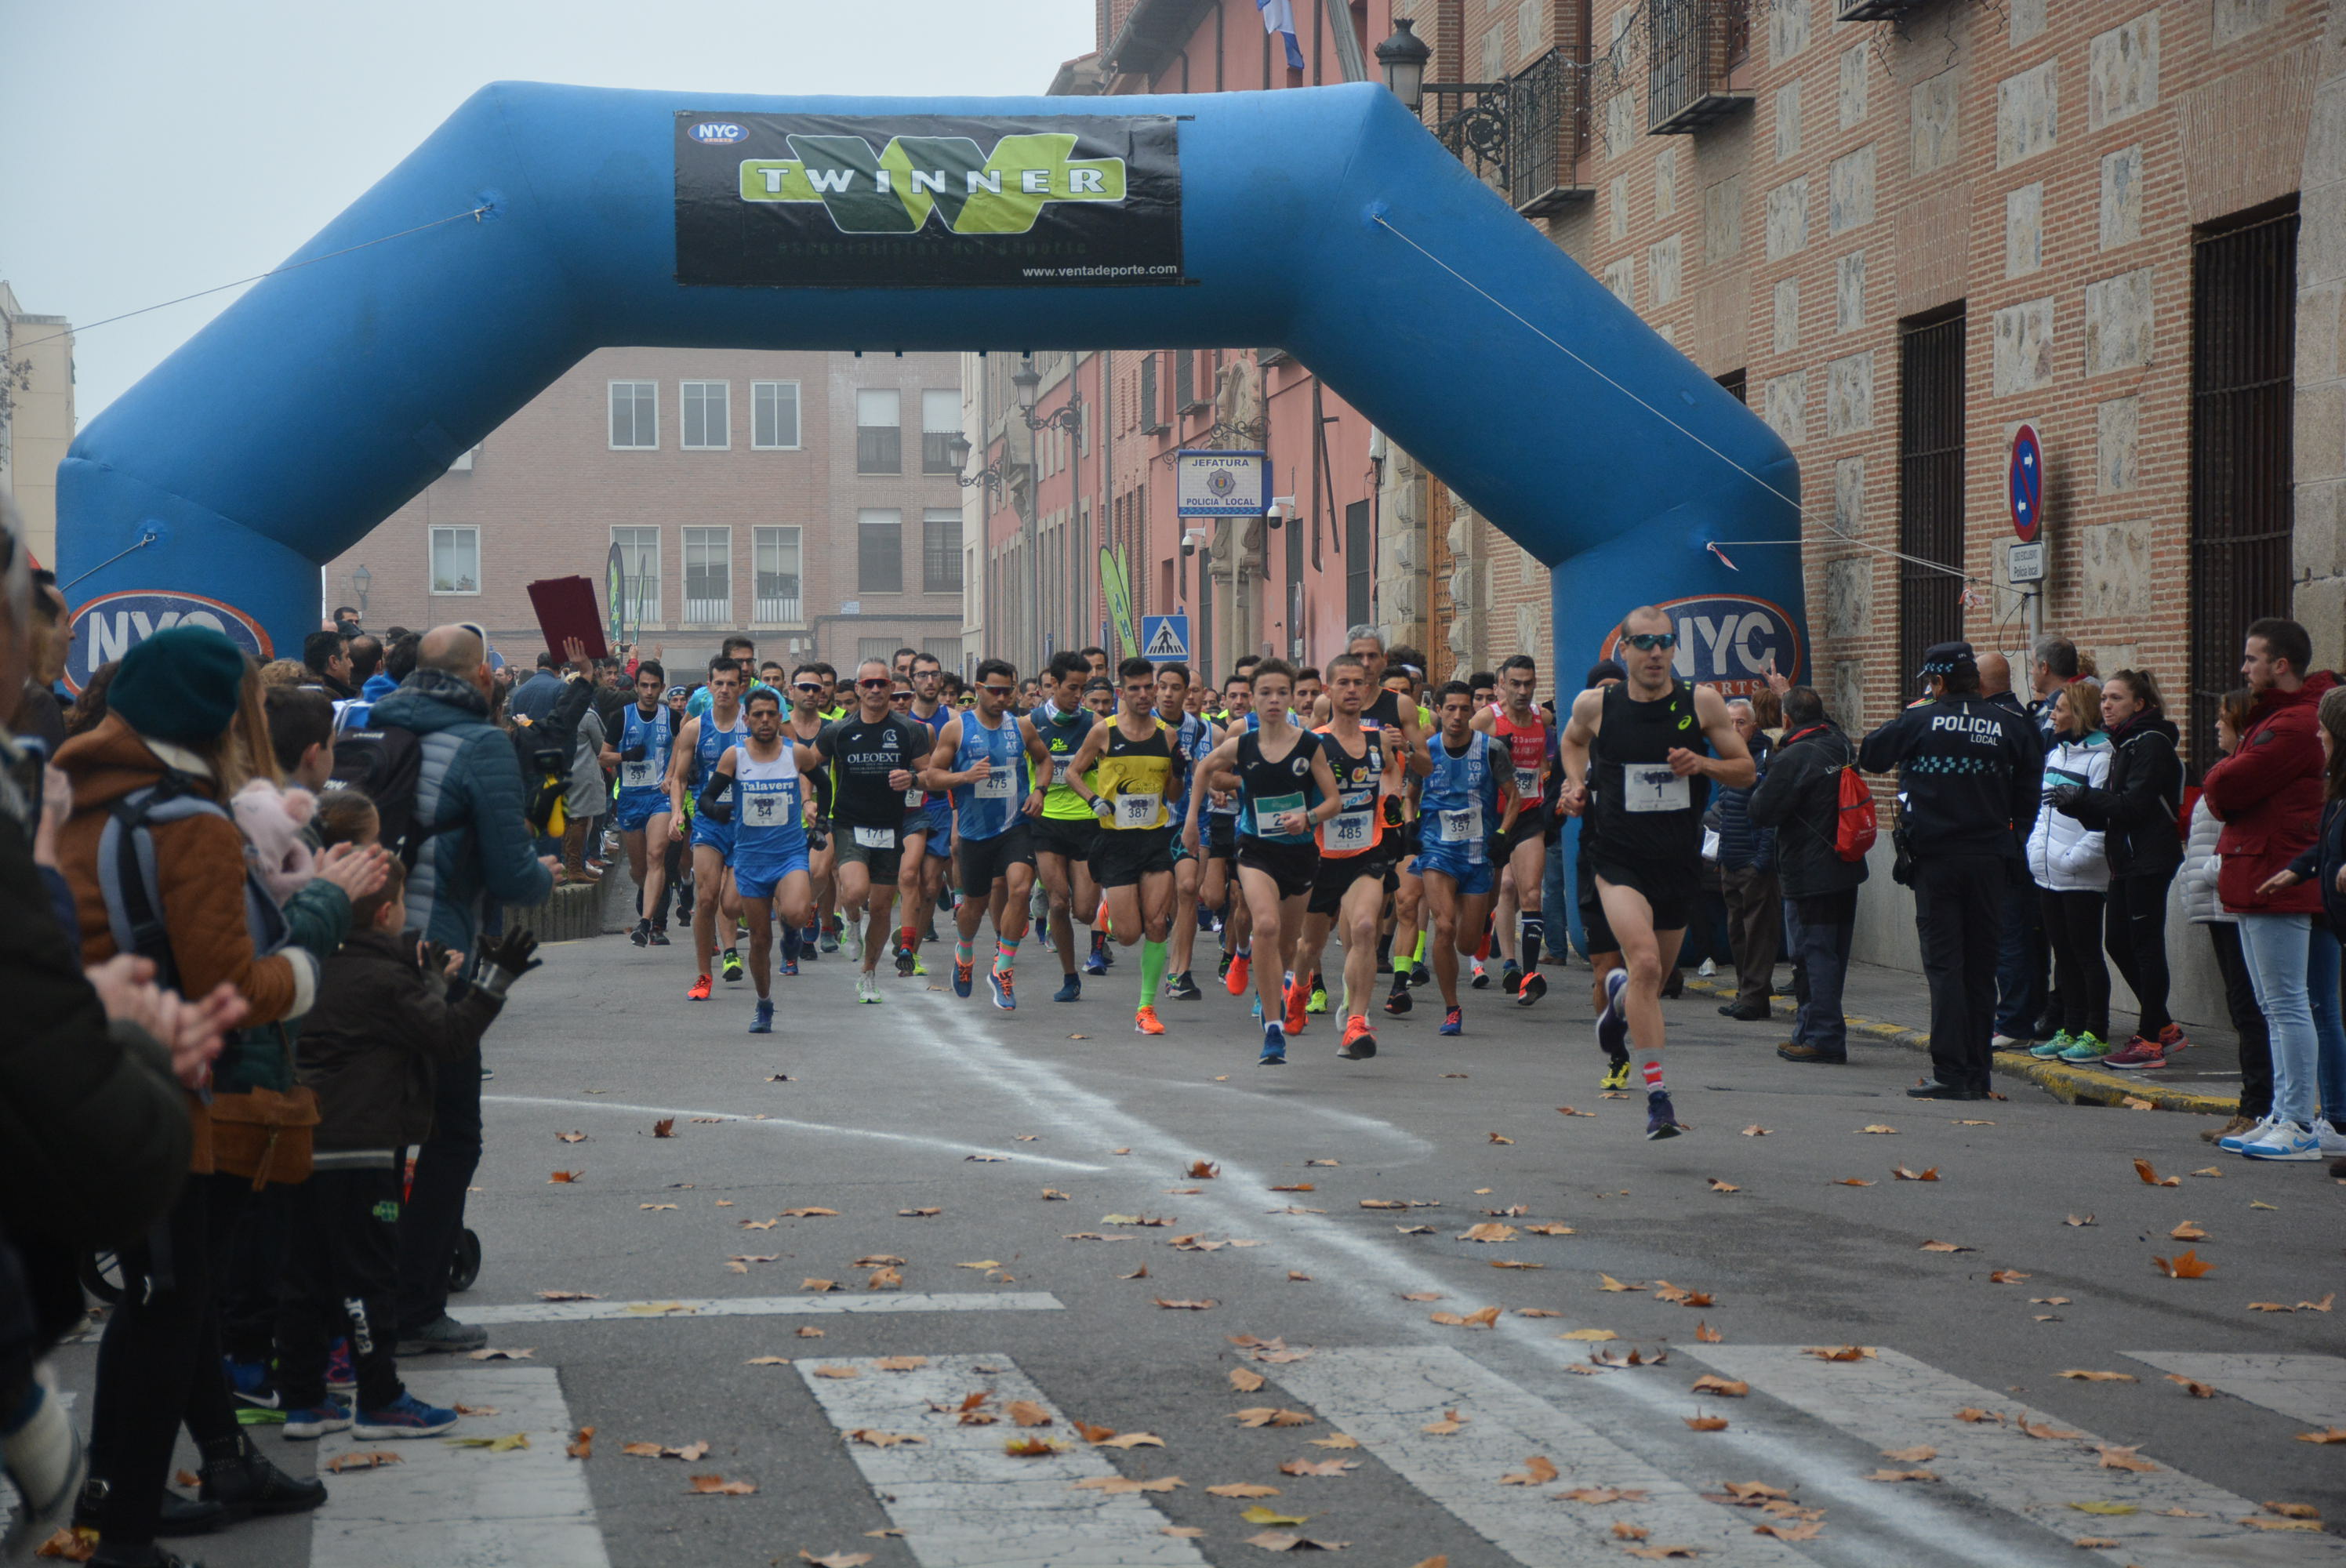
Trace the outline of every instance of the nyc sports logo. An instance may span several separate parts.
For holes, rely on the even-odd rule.
[[[689,133],[695,140],[707,144],[729,144],[743,140],[747,136],[746,128],[737,124],[719,122],[705,122],[692,127]]]
[[[743,159],[739,169],[739,194],[744,202],[821,202],[840,232],[854,234],[913,234],[936,213],[953,234],[1020,235],[1031,231],[1046,202],[1123,202],[1127,193],[1127,166],[1122,158],[1074,159],[1075,135],[1050,133],[1004,136],[988,153],[966,137],[895,137],[877,152],[862,137],[790,134],[791,159]]]
[[[1802,678],[1800,634],[1784,610],[1771,602],[1746,596],[1698,596],[1663,601],[1657,607],[1672,621],[1678,638],[1672,668],[1680,678],[1695,683],[1715,685],[1729,696],[1747,696],[1766,687],[1770,668],[1798,683]],[[1598,657],[1619,659],[1623,647],[1618,627],[1606,638]]]
[[[113,592],[88,602],[73,614],[65,678],[69,687],[78,694],[95,670],[118,658],[150,636],[180,626],[203,626],[222,633],[245,652],[263,663],[273,657],[273,645],[256,621],[225,602],[166,589]]]

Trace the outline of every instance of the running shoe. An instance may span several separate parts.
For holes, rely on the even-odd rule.
[[[2323,1157],[2318,1135],[2307,1127],[2290,1120],[2279,1119],[2272,1123],[2260,1137],[2244,1144],[2238,1152],[2251,1159],[2287,1162],[2316,1162]]]
[[[1082,966],[1082,972],[1094,976],[1105,975],[1108,970],[1108,957],[1106,948],[1096,939]]]
[[[821,953],[835,953],[841,951],[841,942],[835,928],[824,930],[817,945]]]
[[[1420,962],[1413,966],[1408,976],[1408,983],[1411,989],[1420,988],[1430,983],[1432,979],[1430,963]]]
[[[1210,933],[1214,928],[1214,917],[1211,911],[1200,904],[1196,912],[1196,930],[1201,933]]]
[[[1167,993],[1171,999],[1187,1001],[1201,999],[1202,993],[1189,972],[1186,970],[1168,982]]]
[[[2168,1065],[2165,1052],[2158,1042],[2136,1033],[2121,1047],[2109,1053],[2102,1061],[2103,1065],[2113,1069],[2131,1071],[2162,1069]]]
[[[770,998],[760,998],[755,1004],[753,1021],[748,1032],[754,1034],[765,1034],[773,1033],[774,1004]]]
[[[1058,1003],[1073,1003],[1079,1000],[1081,993],[1080,977],[1072,972],[1066,974],[1061,987],[1053,996],[1052,1000]]]
[[[1300,983],[1290,981],[1285,983],[1285,1006],[1284,1029],[1287,1035],[1296,1036],[1305,1032],[1307,1026],[1306,1005],[1309,996]]]
[[[862,922],[859,920],[846,924],[843,931],[846,947],[852,960],[860,964],[862,958],[864,941]]]
[[[728,983],[739,983],[743,973],[742,961],[737,950],[729,947],[721,954],[720,964],[722,978]]]
[[[708,974],[704,973],[698,976],[694,985],[688,990],[688,1000],[709,1000],[711,993],[711,977]]]
[[[2165,1054],[2170,1057],[2188,1050],[2191,1044],[2178,1023],[2170,1023],[2161,1029],[2157,1041]]]
[[[1239,996],[1246,994],[1250,978],[1250,956],[1248,951],[1240,950],[1233,955],[1229,955],[1225,971],[1225,983],[1229,995]]]
[[[1056,952],[1056,949],[1046,915],[1034,919],[1033,929],[1036,932],[1040,947],[1046,952]]]
[[[1404,986],[1397,984],[1386,1000],[1383,1005],[1388,1014],[1398,1016],[1409,1013],[1413,1005],[1413,1000]]]
[[[1262,1047],[1258,1062],[1258,1066],[1285,1065],[1287,1061],[1285,1038],[1278,1023],[1271,1023],[1265,1025]]]
[[[2032,1046],[2028,1054],[2035,1059],[2052,1059],[2059,1056],[2076,1044],[2076,1038],[2065,1030],[2057,1030],[2054,1034]]]
[[[862,971],[858,973],[857,983],[857,1000],[862,1003],[878,1003],[882,1000],[875,975],[868,971]]]
[[[282,1407],[282,1397],[274,1383],[270,1364],[265,1359],[246,1360],[223,1355],[222,1361],[232,1395],[240,1404],[271,1410]]]
[[[1012,972],[989,969],[987,978],[992,1000],[997,1008],[1004,1011],[1015,1010],[1015,981]]]
[[[822,945],[820,923],[804,928],[801,933],[801,948],[805,962],[818,962],[820,952],[827,950]]]
[[[459,1413],[452,1409],[429,1406],[410,1392],[403,1392],[399,1400],[375,1411],[359,1411],[351,1428],[354,1438],[362,1441],[432,1437],[445,1432],[456,1424]]]
[[[2269,1114],[2242,1130],[2230,1135],[2218,1137],[2216,1141],[2218,1147],[2228,1152],[2240,1153],[2249,1145],[2259,1141],[2265,1137],[2277,1125],[2275,1117]]]
[[[1626,1055],[1614,1060],[1600,1081],[1600,1089],[1607,1091],[1627,1090],[1631,1078],[1631,1067],[1629,1060]]]
[[[347,1337],[338,1337],[330,1342],[324,1382],[329,1393],[352,1394],[356,1391],[357,1379],[353,1359]]]
[[[1144,1005],[1137,1010],[1136,1015],[1136,1032],[1147,1035],[1161,1035],[1167,1033],[1167,1027],[1160,1020],[1153,1005]]]
[[[1480,959],[1472,960],[1473,969],[1471,987],[1474,989],[1486,989],[1491,982],[1484,962]]]
[[[1337,1054],[1345,1060],[1359,1060],[1374,1057],[1378,1044],[1364,1016],[1355,1014],[1346,1018],[1343,1034]]]
[[[785,976],[797,976],[800,972],[800,961],[795,958],[786,957],[780,961],[780,972]]]
[[[2111,1053],[2111,1045],[2089,1031],[2077,1036],[2068,1049],[2059,1054],[2059,1060],[2069,1064],[2087,1064],[2099,1063]]]
[[[1461,1008],[1452,1007],[1447,1010],[1437,1033],[1444,1036],[1463,1036],[1463,1012]]]
[[[1328,993],[1315,975],[1314,983],[1311,988],[1305,1005],[1305,1013],[1313,1014],[1325,1013],[1328,1010]]]
[[[1501,982],[1502,989],[1509,995],[1515,995],[1523,983],[1523,971],[1519,965],[1511,961],[1504,965]]]
[[[964,961],[957,959],[954,962],[953,989],[956,997],[966,998],[971,995],[974,988],[974,961]]]
[[[670,947],[671,942],[665,925],[656,923],[650,928],[649,945],[657,947]]]
[[[913,955],[913,968],[912,972],[913,977],[925,977],[928,973],[924,962],[915,950]]]
[[[1650,1141],[1678,1136],[1686,1130],[1677,1120],[1670,1097],[1666,1091],[1654,1090],[1647,1093],[1648,1118],[1646,1135]]]
[[[1517,1005],[1527,1007],[1538,1001],[1547,991],[1547,983],[1544,975],[1534,970],[1526,972],[1523,978],[1517,994]]]
[[[639,921],[630,933],[630,941],[638,947],[647,947],[650,943],[651,923],[648,918]]]
[[[287,1412],[282,1435],[290,1441],[314,1441],[331,1433],[352,1430],[352,1420],[350,1407],[339,1398],[329,1396],[321,1405]]]
[[[1606,1003],[1596,1021],[1596,1037],[1601,1050],[1618,1064],[1616,1074],[1626,1074],[1628,1028],[1623,997],[1628,983],[1626,970],[1617,969],[1607,972],[1605,982]],[[1607,1084],[1606,1087],[1625,1087],[1627,1081],[1625,1075],[1621,1084]]]
[[[914,954],[910,947],[900,945],[894,951],[893,956],[897,974],[901,977],[909,977],[913,974],[914,966]]]

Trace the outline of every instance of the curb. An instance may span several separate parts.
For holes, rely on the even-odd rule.
[[[2057,1062],[2042,1061],[2021,1052],[1997,1052],[1994,1058],[1994,1072],[2033,1082],[2066,1103],[2110,1106],[2147,1104],[2150,1109],[2231,1117],[2238,1113],[2238,1097],[2200,1093]],[[1913,1050],[1928,1052],[1928,1033],[1895,1023],[1845,1014],[1847,1027]],[[1688,992],[1732,1000],[1736,989],[1688,974],[1683,983]]]

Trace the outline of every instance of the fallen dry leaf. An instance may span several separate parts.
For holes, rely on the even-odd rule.
[[[574,1144],[586,1141],[588,1135],[582,1131],[571,1131],[569,1132],[559,1132],[556,1135],[558,1140],[566,1144]]]
[[[1953,1413],[1954,1419],[1974,1424],[1990,1420],[2001,1422],[2005,1419],[1999,1413],[1989,1411],[1974,1407],[1965,1407]]]
[[[1218,1165],[1201,1158],[1193,1161],[1188,1167],[1185,1174],[1188,1179],[1211,1179],[1219,1176],[1219,1171]]]
[[[1741,1135],[1753,1137],[1769,1135],[1770,1130],[1757,1124],[1753,1124],[1741,1129]]]
[[[846,1380],[861,1376],[861,1369],[847,1365],[824,1365],[813,1368],[813,1375],[832,1380]]]
[[[1491,1132],[1487,1134],[1488,1142],[1494,1145],[1510,1145],[1514,1144],[1514,1139],[1495,1132]]]
[[[2168,1233],[2170,1238],[2190,1241],[2196,1241],[2207,1238],[2208,1233],[2194,1221],[2186,1220],[2174,1227]]]
[[[1643,1285],[1628,1284],[1608,1274],[1600,1273],[1600,1289],[1609,1292],[1626,1292],[1639,1291],[1646,1288]]]
[[[1308,1440],[1311,1445],[1332,1449],[1352,1450],[1361,1446],[1357,1439],[1342,1433],[1336,1433],[1324,1438]]]
[[[548,1176],[549,1184],[569,1184],[576,1183],[583,1174],[581,1170],[556,1170]]]
[[[2004,1268],[1992,1271],[1989,1277],[1990,1283],[2000,1285],[2017,1283],[2031,1277],[2029,1273],[2014,1269]]]
[[[1284,1427],[1315,1424],[1316,1418],[1306,1413],[1282,1408],[1270,1407],[1256,1407],[1233,1412],[1232,1418],[1250,1429],[1274,1426]]]
[[[2093,1226],[2096,1223],[2095,1216],[2089,1213],[2082,1216],[2074,1214],[2067,1216],[2064,1222],[2067,1227],[2077,1227]]]
[[[484,1361],[495,1360],[534,1359],[535,1348],[513,1349],[492,1348],[485,1348],[468,1352],[468,1359]]]
[[[2346,1428],[2331,1426],[2320,1431],[2296,1433],[2295,1441],[2320,1444],[2331,1444],[2346,1442]]]
[[[655,1121],[653,1131],[653,1135],[658,1138],[668,1138],[673,1136],[674,1116]]]
[[[2182,1279],[2199,1278],[2210,1273],[2214,1267],[2212,1263],[2198,1258],[2195,1250],[2187,1250],[2171,1258],[2154,1257],[2152,1260],[2156,1268],[2168,1278]]]
[[[1498,1306],[1489,1306],[1464,1315],[1441,1312],[1430,1313],[1430,1320],[1443,1326],[1486,1329],[1494,1329],[1502,1310]]]
[[[1959,1253],[1977,1250],[1967,1245],[1952,1243],[1935,1240],[1926,1240],[1920,1249],[1943,1253]]]
[[[1308,1521],[1309,1515],[1294,1515],[1285,1514],[1269,1507],[1259,1504],[1241,1511],[1240,1518],[1248,1522],[1263,1525],[1300,1525]]]
[[[1213,1298],[1195,1299],[1169,1299],[1155,1298],[1155,1304],[1163,1308],[1184,1310],[1209,1310],[1219,1304]]]
[[[2260,1505],[2267,1511],[2282,1517],[2296,1519],[2318,1520],[2321,1517],[2319,1509],[2311,1504],[2267,1501]]]
[[[1556,1108],[1560,1115],[1569,1117],[1594,1117],[1596,1113],[1586,1112],[1569,1106],[1559,1106]]]
[[[801,1559],[821,1568],[862,1568],[874,1560],[870,1553],[844,1553],[818,1555],[801,1547],[799,1554]]]
[[[1068,1445],[1064,1440],[1030,1437],[1005,1439],[1005,1452],[1012,1457],[1042,1457],[1066,1451]]]
[[[1316,1191],[1315,1184],[1308,1182],[1298,1183],[1272,1186],[1268,1190],[1275,1192],[1303,1193]]]
[[[1770,1536],[1787,1541],[1802,1541],[1813,1539],[1822,1532],[1821,1523],[1811,1522],[1795,1524],[1777,1523],[1764,1523],[1754,1526],[1753,1532]]]
[[[2250,1202],[2249,1208],[2256,1209],[2277,1211],[2277,1206],[2259,1200]]]
[[[2335,1291],[2326,1295],[2318,1301],[2301,1301],[2297,1304],[2299,1309],[2327,1313],[2331,1311],[2335,1300]]]
[[[556,1302],[597,1300],[604,1298],[600,1295],[573,1290],[555,1289],[544,1289],[536,1293],[540,1299]]]
[[[689,1479],[689,1493],[697,1495],[753,1495],[757,1490],[755,1483],[744,1481],[728,1481],[720,1474],[692,1475]]]
[[[1465,1232],[1459,1234],[1456,1238],[1484,1243],[1504,1242],[1516,1239],[1518,1233],[1515,1227],[1494,1222],[1484,1222],[1473,1226]]]
[[[1516,1270],[1530,1270],[1544,1269],[1546,1266],[1542,1263],[1520,1260],[1504,1259],[1491,1260],[1491,1267],[1501,1269]]]
[[[1900,1181],[1937,1182],[1940,1178],[1937,1166],[1929,1167],[1918,1174],[1901,1164],[1893,1168],[1893,1177]]]
[[[1281,1531],[1265,1531],[1245,1539],[1247,1543],[1267,1551],[1282,1552],[1307,1551],[1341,1551],[1350,1546],[1350,1542],[1330,1541],[1301,1537]]]
[[[1556,1500],[1592,1504],[1608,1504],[1619,1502],[1642,1502],[1647,1494],[1644,1489],[1600,1488],[1582,1487],[1553,1495]]]
[[[919,1369],[928,1365],[928,1358],[924,1356],[893,1356],[875,1359],[872,1364],[876,1370],[893,1372],[903,1372]]]
[[[780,1213],[781,1217],[796,1218],[825,1217],[836,1217],[840,1211],[831,1208],[820,1207],[801,1207],[783,1209]]]
[[[1209,1494],[1228,1498],[1251,1499],[1281,1494],[1280,1488],[1257,1483],[1236,1482],[1212,1486],[1205,1489]]]
[[[2217,1391],[2213,1386],[2179,1374],[2166,1374],[2166,1380],[2176,1383],[2183,1388],[2191,1397],[2202,1399],[2212,1398]]]
[[[1573,1228],[1558,1222],[1527,1225],[1523,1227],[1527,1234],[1545,1236],[1566,1236],[1577,1234]]]
[[[893,1289],[901,1288],[903,1282],[903,1278],[900,1270],[892,1267],[882,1267],[873,1270],[867,1279],[866,1288],[872,1290]]]
[[[801,1280],[801,1291],[820,1293],[837,1291],[842,1288],[836,1280],[825,1278],[809,1278]]]
[[[1731,1194],[1742,1190],[1739,1186],[1726,1182],[1719,1177],[1708,1178],[1708,1190],[1716,1193]]]
[[[1611,1523],[1610,1533],[1616,1540],[1633,1541],[1641,1541],[1650,1538],[1651,1530],[1623,1521],[1616,1521]]]
[[[1113,1435],[1105,1439],[1094,1440],[1097,1446],[1108,1446],[1128,1451],[1141,1447],[1165,1447],[1164,1441],[1154,1434],[1144,1432],[1131,1432]]]
[[[1934,1472],[1925,1469],[1893,1470],[1883,1468],[1871,1472],[1864,1479],[1874,1481],[1902,1482],[1906,1481],[1936,1481],[1939,1478]]]
[[[1331,1459],[1319,1461],[1298,1460],[1280,1462],[1279,1469],[1281,1473],[1292,1476],[1336,1477],[1343,1475],[1360,1467],[1359,1461]]]
[[[573,1441],[566,1446],[566,1452],[569,1458],[583,1460],[590,1459],[592,1454],[592,1441],[597,1431],[596,1427],[590,1425],[578,1427],[575,1431]]]
[[[750,1365],[784,1365],[792,1364],[792,1358],[769,1355],[748,1359],[744,1363]]]
[[[1456,1409],[1445,1410],[1442,1420],[1423,1425],[1420,1430],[1426,1434],[1446,1436],[1454,1435],[1463,1429],[1471,1418],[1463,1417]]]
[[[2293,1531],[2318,1532],[2320,1528],[2318,1522],[2253,1516],[2237,1521],[2242,1526],[2267,1531]]]
[[[646,1203],[638,1205],[639,1210],[677,1210],[679,1206],[673,1203]]]
[[[1727,1430],[1729,1423],[1726,1418],[1698,1414],[1693,1417],[1684,1418],[1685,1423],[1690,1430],[1699,1431],[1714,1431]]]
[[[1729,1379],[1707,1373],[1699,1378],[1692,1384],[1691,1391],[1698,1394],[1707,1393],[1733,1398],[1747,1397],[1750,1390],[1748,1381]]]
[[[2067,1369],[2057,1374],[2061,1379],[2098,1382],[2116,1381],[2138,1381],[2135,1375],[2106,1370]]]
[[[1188,1484],[1178,1476],[1168,1476],[1148,1480],[1140,1480],[1117,1475],[1088,1478],[1072,1484],[1071,1490],[1096,1490],[1110,1495],[1123,1495],[1142,1492],[1167,1492]]]
[[[2103,1444],[2096,1445],[2100,1468],[2138,1472],[2154,1472],[2159,1468],[2157,1464],[2137,1455],[2137,1450],[2140,1445],[2118,1446]]]
[[[1874,1349],[1855,1345],[1845,1345],[1832,1348],[1807,1348],[1802,1354],[1825,1361],[1841,1363],[1853,1362],[1870,1359],[1878,1359]]]
[[[2196,1177],[2206,1177],[2221,1179],[2225,1174],[2219,1167],[2211,1166],[2195,1170],[2188,1174]]]
[[[1893,1135],[1897,1133],[1897,1129],[1890,1125],[1879,1124],[1870,1124],[1862,1129],[1862,1133],[1873,1135]]]
[[[1545,1484],[1557,1479],[1559,1474],[1557,1468],[1545,1455],[1528,1456],[1523,1462],[1525,1468],[1523,1471],[1502,1475],[1499,1482],[1504,1485],[1532,1485]]]
[[[1698,1342],[1706,1343],[1723,1343],[1723,1336],[1719,1331],[1709,1329],[1706,1321],[1698,1320],[1695,1337]]]
[[[403,1457],[398,1453],[385,1451],[347,1451],[326,1462],[323,1468],[338,1473],[403,1463]]]
[[[824,1336],[825,1330],[819,1328],[801,1326],[795,1330],[797,1337],[805,1338],[819,1338]]]
[[[1004,1408],[1018,1426],[1026,1428],[1051,1425],[1054,1419],[1049,1411],[1036,1401],[1014,1400]]]
[[[2032,1438],[2047,1441],[2080,1439],[2085,1435],[2082,1431],[2056,1428],[2048,1423],[2032,1423],[2025,1416],[2014,1418],[2013,1425]]]
[[[941,1207],[929,1207],[897,1210],[899,1217],[933,1217],[941,1215],[943,1211]]]
[[[1860,1187],[1869,1186],[1875,1184],[1872,1180],[1859,1178],[1837,1178],[1833,1184]]]

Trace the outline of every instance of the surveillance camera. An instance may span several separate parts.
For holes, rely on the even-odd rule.
[[[1194,536],[1185,535],[1181,542],[1181,552],[1186,556],[1194,555],[1197,548],[1197,543]]]

